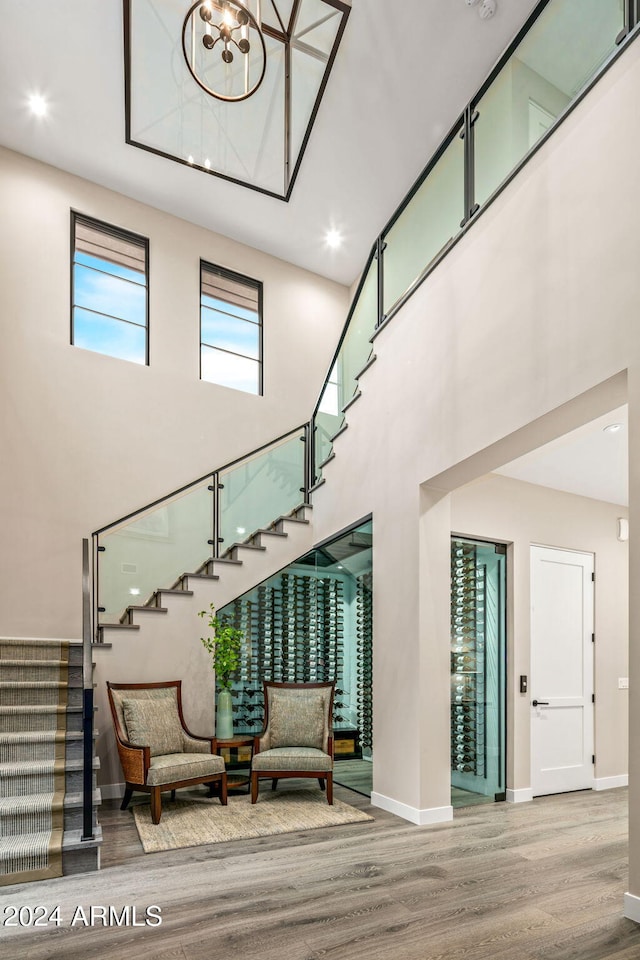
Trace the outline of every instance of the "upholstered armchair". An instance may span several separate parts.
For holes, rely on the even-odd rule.
[[[186,726],[182,712],[181,684],[180,680],[167,682],[130,684],[107,683],[108,696],[115,730],[118,751],[126,783],[121,809],[126,810],[134,790],[150,793],[152,822],[158,824],[161,817],[161,792],[170,790],[174,798],[176,788],[208,783],[211,795],[214,784],[219,783],[221,804],[227,805],[227,777],[224,760],[216,754],[216,739],[193,736]]]
[[[251,803],[257,803],[260,779],[270,779],[275,790],[279,778],[317,778],[322,790],[326,789],[328,803],[333,805],[333,741],[332,718],[334,683],[281,683],[264,681],[264,707],[265,711],[264,730],[255,738],[251,774]]]

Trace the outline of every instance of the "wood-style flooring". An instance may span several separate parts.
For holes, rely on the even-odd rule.
[[[12,905],[60,904],[61,927],[35,930],[0,929],[0,957],[15,960],[257,960],[518,960],[639,960],[640,927],[622,917],[622,902],[627,882],[627,790],[548,797],[517,805],[499,803],[456,811],[453,823],[419,828],[377,809],[356,793],[337,787],[339,798],[372,812],[376,821],[144,856],[130,812],[121,813],[112,802],[100,811],[104,831],[103,868],[100,873],[2,889],[2,910]],[[163,921],[160,927],[70,927],[69,920],[76,905],[136,905],[139,918],[150,903],[161,906]]]
[[[367,797],[370,797],[372,790],[372,779],[373,763],[367,760],[350,759],[337,761],[334,766],[334,783],[346,787]]]

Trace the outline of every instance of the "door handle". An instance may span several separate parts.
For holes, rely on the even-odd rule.
[[[548,701],[540,701],[536,699],[534,699],[531,704],[535,707],[545,705],[550,705]]]

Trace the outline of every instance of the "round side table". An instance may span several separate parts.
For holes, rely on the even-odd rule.
[[[224,756],[226,765],[245,765],[245,759],[239,760],[238,755],[240,749],[249,747],[249,755],[246,766],[250,769],[253,754],[254,736],[250,734],[239,734],[227,739],[217,738],[217,753]],[[237,791],[246,787],[247,794],[250,789],[250,778],[249,773],[238,772],[238,773],[227,773],[227,791]]]

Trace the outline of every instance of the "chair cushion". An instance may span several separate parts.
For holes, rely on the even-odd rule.
[[[324,695],[311,698],[273,692],[271,699],[269,717],[270,748],[307,747],[321,750],[324,744],[326,707]]]
[[[192,754],[176,753],[152,758],[150,768],[147,775],[147,785],[154,786],[193,779],[198,779],[212,775],[223,773],[225,769],[224,759],[216,755]]]
[[[276,772],[298,771],[327,772],[333,770],[333,763],[332,758],[321,750],[307,747],[286,747],[266,750],[255,755],[252,762],[252,770],[257,772],[261,771]]]
[[[136,746],[150,746],[151,757],[169,754],[181,753],[183,749],[183,730],[175,700],[167,697],[160,699],[147,699],[127,698],[122,701],[123,712],[129,741]]]

